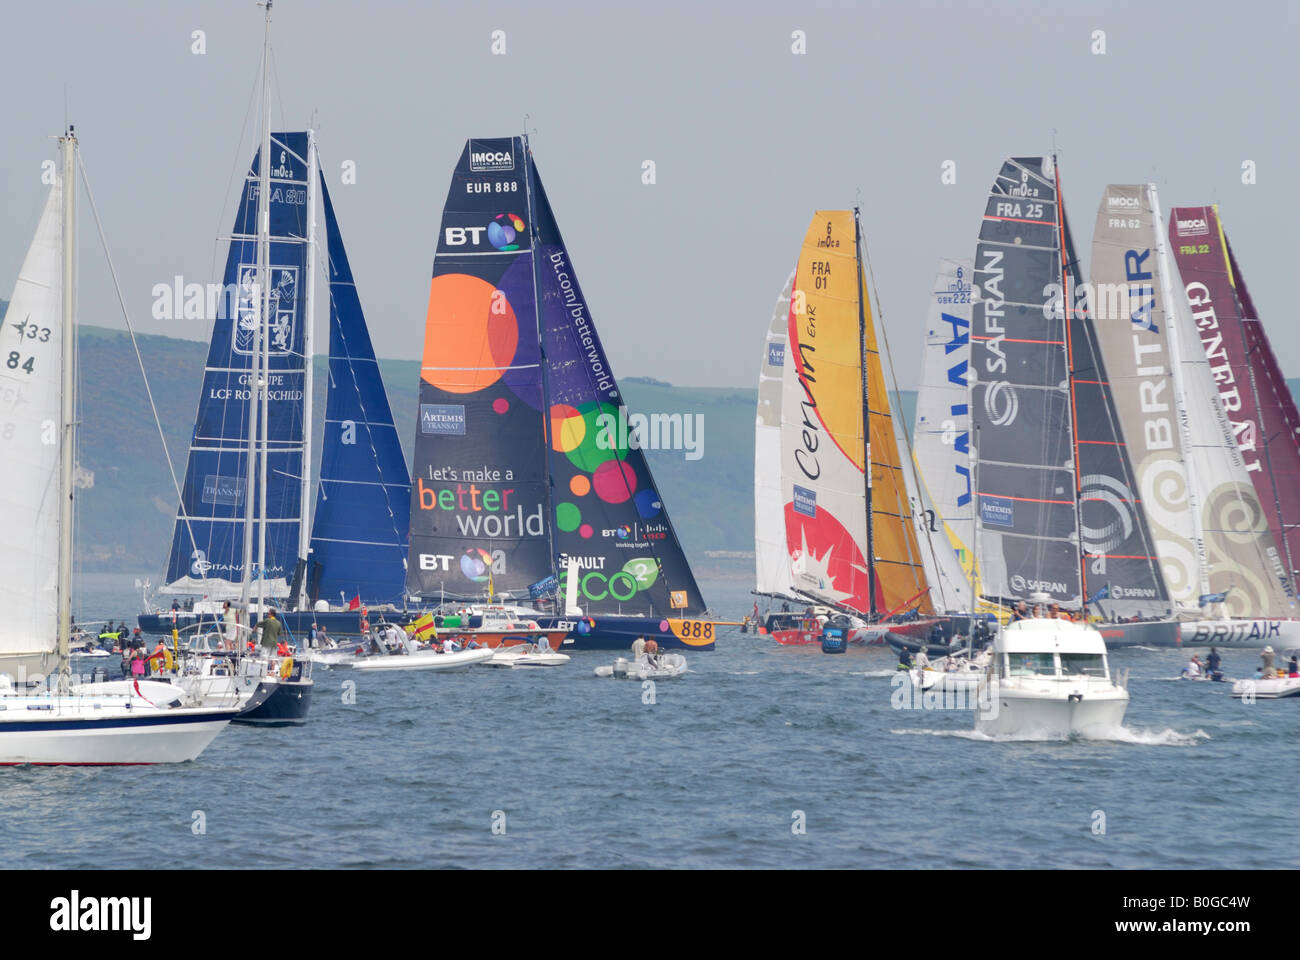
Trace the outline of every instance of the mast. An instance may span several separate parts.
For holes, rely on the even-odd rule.
[[[854,205],[855,235],[854,239],[857,276],[859,327],[858,341],[861,377],[862,417],[864,448],[864,474],[866,506],[869,613],[873,620],[876,614],[876,581],[872,495],[872,471],[868,373],[866,351],[866,324],[864,302],[863,271],[860,218],[860,206]]]
[[[1086,547],[1083,536],[1082,497],[1082,479],[1079,458],[1079,436],[1075,390],[1075,364],[1072,334],[1072,299],[1069,281],[1068,249],[1066,240],[1067,230],[1062,192],[1056,155],[1052,154],[1052,165],[1055,184],[1060,248],[1061,290],[1064,324],[1065,356],[1070,408],[1071,451],[1075,486],[1074,499],[1075,527],[1077,534],[1077,553],[1079,576],[1080,608],[1086,617],[1088,593],[1086,581]]]
[[[270,235],[269,215],[270,123],[271,97],[269,73],[271,0],[266,0],[266,28],[264,45],[263,82],[262,142],[259,170],[259,267],[261,304],[257,344],[260,364],[259,391],[261,453],[258,482],[258,562],[257,598],[259,619],[264,616],[267,515],[267,463],[269,451],[268,423],[269,419],[269,357],[271,282],[269,255]]]
[[[534,302],[534,316],[538,343],[542,393],[542,410],[550,410],[550,393],[544,337],[542,333],[541,306],[537,273],[539,261],[540,238],[533,198],[532,183],[532,156],[526,130],[521,139],[524,167],[524,180],[531,238],[532,275]],[[556,572],[556,554],[554,542],[554,524],[555,514],[552,473],[550,467],[550,452],[552,448],[552,424],[550,415],[544,415],[542,419],[544,436],[544,468],[547,517],[545,527],[548,544],[548,552],[553,576]],[[576,579],[576,570],[568,570],[565,578],[572,576]]]
[[[269,162],[270,136],[269,114],[270,110],[269,61],[271,12],[272,0],[265,0],[265,20],[263,74],[263,121],[259,168],[257,292],[260,298],[255,316],[255,329],[251,354],[252,360],[248,381],[249,417],[243,552],[243,571],[240,604],[248,612],[251,588],[252,548],[255,511],[254,485],[257,479],[257,445],[259,422],[258,412],[262,375],[261,362],[263,331],[269,300]]]
[[[307,603],[310,568],[310,551],[312,504],[309,499],[312,457],[313,394],[314,354],[313,343],[314,311],[317,253],[316,204],[318,158],[313,130],[308,130],[307,205],[307,271],[303,311],[304,321],[304,378],[303,449],[300,492],[300,507],[298,555],[303,565],[297,597],[291,599],[299,609],[304,609]]]
[[[69,125],[65,135],[60,139],[63,165],[62,335],[61,410],[60,492],[61,512],[59,530],[58,593],[58,623],[59,693],[66,694],[69,688],[70,674],[69,652],[71,625],[71,599],[76,396],[75,361],[76,348],[75,311],[76,278],[75,273],[75,216],[76,184],[75,161],[77,142],[73,126]]]

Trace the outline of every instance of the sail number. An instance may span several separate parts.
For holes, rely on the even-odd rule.
[[[34,370],[34,356],[30,356],[23,362],[18,351],[11,351],[8,355],[6,366],[10,369],[21,369],[30,375]]]
[[[40,327],[25,320],[23,322],[16,324],[13,328],[20,339],[26,338],[39,341],[43,343],[48,342],[51,332],[50,328],[46,327]]]
[[[713,623],[709,622],[693,620],[681,620],[679,629],[674,626],[673,633],[683,640],[693,640],[712,641],[714,637]]]
[[[1208,254],[1210,251],[1210,246],[1207,244],[1200,244],[1198,245],[1180,245],[1179,250],[1180,255],[1187,255]]]

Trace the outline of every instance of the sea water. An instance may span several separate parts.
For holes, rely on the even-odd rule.
[[[1290,827],[1300,756],[1300,701],[1233,701],[1229,684],[1177,680],[1186,655],[1174,650],[1114,651],[1111,666],[1131,668],[1131,702],[1124,725],[1105,740],[997,741],[976,733],[971,711],[894,709],[894,659],[886,648],[856,648],[835,657],[724,627],[714,653],[688,653],[690,673],[651,685],[592,676],[615,653],[575,653],[570,664],[554,669],[365,675],[318,668],[311,714],[303,727],[263,729],[230,725],[193,764],[124,768],[7,768],[0,770],[0,837],[9,867],[441,867],[1285,867],[1300,864]],[[131,576],[84,576],[77,620],[132,618],[138,599]],[[737,620],[752,607],[747,583],[733,580],[700,583],[717,613]],[[1231,678],[1254,674],[1258,653],[1226,652],[1224,670]]]

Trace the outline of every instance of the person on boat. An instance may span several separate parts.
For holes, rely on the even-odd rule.
[[[1194,653],[1183,671],[1184,676],[1190,679],[1197,679],[1202,675],[1201,663],[1197,655]]]
[[[314,621],[310,627],[307,639],[308,647],[313,649],[317,647],[318,631],[317,625]]]
[[[645,642],[645,656],[648,663],[653,666],[658,666],[659,662],[659,652],[657,640],[651,639]]]
[[[1221,657],[1218,653],[1216,648],[1212,647],[1210,652],[1206,660],[1207,671],[1210,676],[1214,676],[1220,673]]]
[[[929,659],[925,649],[919,648],[915,653],[913,660],[914,667],[919,670],[924,670],[929,667]]]
[[[899,662],[898,669],[903,670],[910,670],[913,665],[913,659],[912,652],[906,648],[901,648],[899,655]]]
[[[1011,614],[1011,622],[1015,622],[1023,620],[1029,619],[1029,613],[1027,604],[1024,600],[1020,600],[1016,605]]]
[[[1274,659],[1275,655],[1275,651],[1271,645],[1266,645],[1261,654],[1262,666],[1263,672],[1266,677],[1271,677],[1275,675]]]
[[[277,656],[286,657],[290,655],[289,646],[286,640],[282,639],[278,643],[276,649]]]
[[[265,617],[259,624],[261,636],[261,645],[265,654],[269,656],[279,643],[282,625],[278,618],[276,608],[269,608]]]
[[[1288,677],[1300,677],[1300,658],[1294,653],[1289,660],[1287,669],[1288,673]]]
[[[237,622],[236,613],[229,600],[223,602],[222,617],[222,622],[226,640],[233,651],[237,638]]]
[[[942,627],[937,621],[930,630],[929,641],[931,644],[942,645],[945,639]]]
[[[781,606],[781,610],[784,614],[790,612],[790,607],[788,601],[783,601]]]
[[[142,679],[146,674],[146,662],[142,650],[136,649],[133,654],[130,665],[130,672],[133,679]]]
[[[638,658],[645,652],[646,644],[644,637],[638,636],[634,641],[631,648],[634,658]]]

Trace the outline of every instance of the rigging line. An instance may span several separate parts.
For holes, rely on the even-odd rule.
[[[230,194],[229,185],[239,171],[239,159],[244,153],[244,133],[247,129],[260,82],[260,70],[249,92],[248,104],[240,130],[241,130],[230,172],[227,178],[227,188],[217,227],[214,231],[214,242],[212,258],[210,262],[209,277],[215,273],[217,252],[221,243],[221,224],[226,222],[225,218],[230,205]],[[247,174],[241,180],[240,195],[247,181]]]
[[[118,300],[131,340],[140,370],[146,393],[159,435],[169,472],[179,504],[179,515],[184,521],[192,543],[195,543],[191,522],[185,508],[181,490],[151,388],[133,325],[131,322],[119,279],[111,258],[107,241],[80,150],[77,150],[77,158],[90,207],[92,212]],[[199,573],[200,579],[206,583],[206,570],[200,566]]]
[[[862,230],[861,243],[865,262],[870,280],[871,289],[867,291],[869,296],[874,291],[881,338],[884,344],[886,357],[888,362],[890,380],[893,385],[893,397],[901,415],[901,396],[897,382],[884,313],[880,298],[879,288],[876,284],[865,230]],[[900,415],[899,419],[909,460],[915,472],[914,453],[911,438],[911,432],[907,423]],[[938,562],[929,528],[925,526],[925,537],[930,546],[931,554],[935,559],[937,573]],[[917,484],[918,498],[920,493],[920,481],[919,473],[914,473],[914,480]],[[913,567],[921,565],[924,574],[922,559],[918,556],[913,563]],[[901,514],[903,505],[899,499],[896,486],[896,494],[895,498]],[[909,508],[908,515],[909,521],[915,522],[913,511]],[[910,559],[911,556],[911,545],[909,541],[906,548]],[[940,583],[940,592],[945,602],[947,598]],[[869,434],[869,425],[864,425],[864,430]],[[871,464],[866,464],[867,469],[871,468]],[[900,463],[899,470],[903,471]]]

